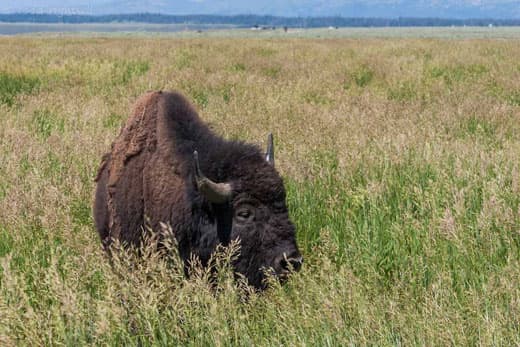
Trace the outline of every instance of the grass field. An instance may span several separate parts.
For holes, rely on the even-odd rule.
[[[361,39],[192,39],[158,38],[4,37],[0,39],[0,209],[0,345],[145,345],[224,345],[327,346],[364,345],[520,345],[520,47],[519,40]],[[189,280],[184,279],[175,256],[170,263],[149,251],[141,263],[122,253],[112,269],[104,258],[91,216],[94,177],[102,154],[108,150],[137,96],[150,89],[178,89],[187,95],[219,134],[264,145],[266,134],[273,131],[277,144],[277,165],[285,179],[291,216],[298,229],[298,241],[305,258],[304,268],[287,283],[259,295],[233,283],[226,263],[231,251],[222,251],[215,260],[222,269],[216,290],[208,287],[203,270]]]

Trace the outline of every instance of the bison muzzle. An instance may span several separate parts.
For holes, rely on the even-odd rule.
[[[96,179],[97,185],[94,204],[94,214],[95,224],[105,248],[109,249],[112,242],[117,239],[123,245],[139,247],[143,239],[145,221],[154,230],[159,230],[162,222],[171,226],[177,242],[179,253],[185,264],[195,255],[205,267],[218,244],[228,245],[231,240],[240,239],[240,253],[233,265],[235,272],[244,275],[250,284],[258,288],[265,288],[266,270],[272,272],[283,281],[292,270],[299,270],[302,264],[302,257],[296,244],[294,224],[289,219],[284,184],[274,165],[274,151],[272,135],[268,137],[268,147],[265,154],[256,146],[242,142],[225,140],[215,134],[203,123],[190,103],[179,92],[148,92],[137,101],[133,113],[112,145],[110,152],[104,155]]]

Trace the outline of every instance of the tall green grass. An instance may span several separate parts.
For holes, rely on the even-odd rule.
[[[17,95],[24,93],[30,93],[39,86],[40,82],[38,78],[22,75],[18,76],[7,72],[0,72],[0,103],[7,104],[8,106],[12,106],[14,102]]]
[[[518,104],[512,98],[519,89],[518,48],[512,41],[374,40],[249,40],[239,39],[69,38],[1,38],[0,70],[13,85],[25,86],[24,76],[35,76],[32,87],[5,88],[11,101],[0,106],[0,345],[186,345],[190,346],[257,345],[336,346],[357,345],[520,345],[520,186],[519,173],[520,129]],[[213,259],[219,270],[217,278],[193,261],[190,278],[186,278],[173,245],[168,257],[160,257],[151,239],[137,258],[133,251],[117,251],[112,265],[105,256],[92,222],[91,207],[96,171],[102,154],[109,149],[137,96],[150,89],[179,89],[188,96],[215,131],[226,137],[261,143],[269,131],[275,134],[277,165],[285,180],[290,215],[297,228],[297,240],[305,259],[303,268],[282,287],[274,281],[270,289],[258,294],[234,278],[228,264],[240,245],[218,250]]]

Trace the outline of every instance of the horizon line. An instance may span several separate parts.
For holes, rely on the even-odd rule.
[[[510,21],[520,21],[520,17],[454,17],[432,16],[397,16],[393,17],[367,16],[348,16],[338,15],[316,16],[284,16],[268,14],[254,14],[250,13],[230,14],[214,14],[208,13],[186,14],[178,14],[151,12],[114,13],[100,14],[76,13],[70,14],[55,12],[0,12],[0,16],[28,15],[37,16],[49,16],[72,17],[112,17],[116,16],[125,17],[130,16],[149,15],[167,17],[220,17],[224,18],[229,17],[264,17],[278,19],[360,19],[383,20],[397,20],[402,19],[411,20],[415,19],[424,20],[467,21],[477,20],[480,21],[487,20]]]

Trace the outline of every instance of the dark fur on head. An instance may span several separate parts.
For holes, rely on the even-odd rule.
[[[117,239],[124,243],[138,246],[142,238],[142,226],[146,215],[153,229],[158,230],[161,222],[170,223],[178,243],[180,256],[186,261],[193,255],[197,255],[205,266],[218,243],[227,244],[238,237],[241,245],[240,254],[234,265],[235,271],[246,276],[249,282],[257,288],[264,288],[264,269],[271,268],[283,279],[291,267],[297,270],[301,264],[301,257],[296,244],[294,227],[289,219],[285,199],[285,190],[282,179],[257,146],[237,141],[228,141],[217,136],[202,122],[189,102],[180,93],[152,92],[146,94],[138,100],[133,113],[112,146],[112,151],[104,156],[98,175],[94,212],[95,222],[101,238],[107,247],[112,240]],[[233,192],[231,198],[223,203],[213,203],[197,188],[193,151],[198,151],[200,168],[206,177],[215,182],[229,182]]]

